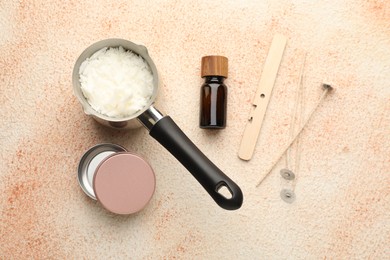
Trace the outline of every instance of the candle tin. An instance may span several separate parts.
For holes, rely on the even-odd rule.
[[[156,181],[153,169],[144,159],[137,155],[129,152],[122,146],[114,144],[105,143],[93,146],[83,155],[79,163],[78,170],[78,180],[81,187],[85,194],[91,198],[98,201],[104,208],[113,213],[120,214],[130,214],[135,213],[143,209],[148,203],[154,194]]]

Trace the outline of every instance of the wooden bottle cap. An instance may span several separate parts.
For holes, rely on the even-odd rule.
[[[227,58],[223,56],[204,56],[203,58],[202,56],[201,67],[201,77],[212,76],[221,76],[227,78],[228,76],[228,58]]]

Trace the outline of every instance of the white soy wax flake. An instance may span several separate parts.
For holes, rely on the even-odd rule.
[[[147,106],[150,99],[153,93],[153,75],[147,63],[142,57],[131,51],[125,49],[121,46],[117,47],[104,48],[96,52],[82,63],[79,70],[81,87],[84,96],[93,109],[100,113],[113,118],[125,118],[133,115]]]

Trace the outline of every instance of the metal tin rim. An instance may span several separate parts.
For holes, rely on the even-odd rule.
[[[122,146],[116,144],[108,143],[101,143],[103,144],[98,144],[88,149],[84,154],[80,160],[78,167],[78,181],[81,188],[87,196],[95,200],[97,200],[95,193],[94,193],[92,180],[89,182],[88,175],[88,169],[93,159],[100,154],[104,152],[112,152],[112,153],[100,159],[99,164],[112,155],[118,152],[127,152],[127,149]]]

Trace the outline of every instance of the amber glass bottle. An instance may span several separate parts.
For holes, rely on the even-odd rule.
[[[227,88],[223,81],[228,77],[228,58],[221,56],[206,56],[202,57],[201,72],[201,77],[206,79],[204,83],[201,87],[200,100],[200,128],[222,129],[226,127],[227,94]]]

